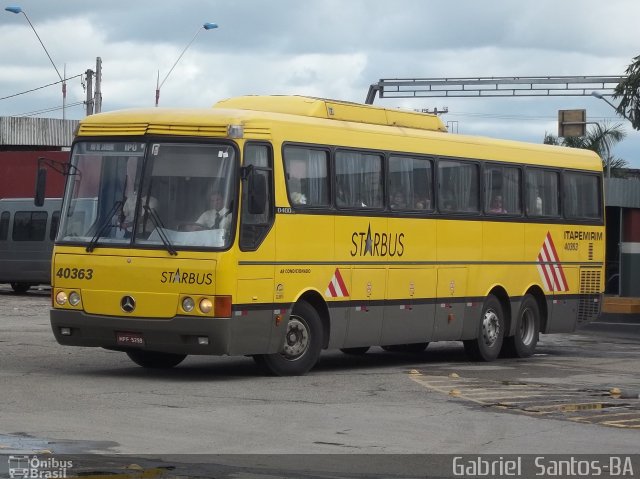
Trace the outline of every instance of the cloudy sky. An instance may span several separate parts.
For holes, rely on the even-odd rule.
[[[22,0],[4,5],[19,5],[27,13],[60,72],[71,78],[95,68],[96,56],[103,59],[103,111],[153,105],[157,78],[162,80],[203,22],[218,22],[219,29],[200,32],[161,89],[160,106],[178,106],[207,107],[221,99],[243,94],[300,94],[363,102],[370,84],[384,78],[488,77],[492,76],[623,75],[632,58],[640,54],[639,28],[640,0],[451,0],[447,2],[431,0],[186,0],[179,1],[153,0],[90,2],[85,0]],[[462,98],[376,99],[376,105],[421,109],[449,108],[442,120],[455,123],[459,133],[541,142],[546,132],[557,134],[557,109],[585,108],[589,121],[623,123],[628,135],[614,153],[640,169],[640,132],[634,131],[604,101],[587,96],[539,98]],[[61,85],[49,86],[24,95],[11,96],[58,81],[58,77],[23,15],[0,11],[0,116],[28,114],[61,106]],[[69,80],[67,104],[72,105],[86,99],[80,77]],[[85,109],[81,104],[66,108],[66,118],[82,118]],[[63,117],[60,108],[38,116]]]

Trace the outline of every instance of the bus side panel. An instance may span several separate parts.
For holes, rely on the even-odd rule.
[[[473,266],[469,267],[469,263],[478,262],[482,255],[482,245],[483,227],[481,221],[438,220],[437,229],[437,260],[440,265],[438,273],[438,292],[436,300],[436,325],[434,329],[435,340],[461,339],[464,333],[472,332],[472,337],[476,337],[481,316],[474,311],[470,296],[484,295],[486,290],[477,289],[481,282],[472,280],[475,275],[481,276],[477,267]]]
[[[389,264],[387,282],[387,290],[381,344],[386,345],[404,344],[430,341],[433,335],[433,331],[436,290],[436,233],[437,221],[430,219],[414,219],[388,218],[388,252]],[[403,263],[401,265],[394,265],[395,260]]]
[[[408,268],[396,267],[392,266],[388,268],[387,293],[387,304],[385,308],[381,344],[386,345],[404,344],[430,341],[433,335],[436,271],[433,266]]]
[[[547,322],[547,326],[543,333],[553,333],[572,332],[576,329],[577,315],[577,299],[566,299],[561,296],[557,296],[552,301],[549,310],[549,318]]]
[[[237,302],[243,304],[247,304],[247,315],[240,315],[232,322],[230,340],[229,355],[243,354],[258,354],[270,349],[269,346],[275,322],[273,318],[273,308],[271,304],[273,300],[273,278],[258,278],[249,279],[238,279],[238,289]],[[273,267],[266,267],[271,270],[273,276]],[[265,276],[264,273],[258,276]]]
[[[232,278],[237,274],[236,289],[233,299],[234,307],[231,320],[229,340],[229,354],[257,354],[278,352],[284,343],[285,321],[276,326],[274,307],[275,274],[273,262],[275,258],[276,232],[274,226],[256,251],[239,252],[237,258],[231,255],[223,255],[224,261],[220,263],[217,272],[218,287],[223,294],[227,294],[221,285],[228,278]]]
[[[387,218],[352,216],[336,216],[335,244],[336,258],[339,262],[348,262],[355,263],[351,271],[351,288],[349,292],[350,307],[348,311],[348,326],[344,346],[349,347],[367,346],[380,344],[384,314],[384,303],[386,292],[387,268],[383,263],[389,260],[388,243],[383,247],[383,237],[387,232]]]
[[[352,306],[349,311],[349,317],[347,335],[344,347],[354,347],[376,345],[380,343],[384,313],[383,301],[386,287],[386,269],[382,267],[355,266],[352,273]]]
[[[348,326],[350,306],[344,306],[344,302],[336,301],[335,304],[329,303],[330,324],[330,333],[329,335],[327,349],[338,349],[344,346]]]

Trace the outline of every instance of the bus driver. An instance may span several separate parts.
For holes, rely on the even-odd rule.
[[[196,221],[197,224],[205,226],[211,229],[224,229],[225,231],[229,229],[231,216],[230,215],[231,211],[226,206],[222,195],[219,192],[215,191],[209,195],[209,204],[210,208],[201,214]]]

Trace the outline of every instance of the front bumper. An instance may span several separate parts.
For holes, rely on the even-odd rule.
[[[240,317],[224,318],[208,318],[184,316],[178,316],[168,319],[129,318],[88,314],[82,311],[50,309],[50,319],[53,333],[59,344],[73,346],[98,347],[122,351],[137,349],[178,354],[220,355],[268,354],[277,352],[283,343],[285,327],[276,325],[270,314],[258,312]],[[126,332],[141,333],[144,339],[144,346],[122,346],[117,343],[117,332]],[[203,336],[209,338],[209,344],[203,345],[198,343],[198,338]],[[70,328],[71,335],[61,335],[61,328]]]

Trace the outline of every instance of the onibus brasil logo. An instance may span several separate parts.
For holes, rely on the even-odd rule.
[[[48,479],[67,478],[68,470],[73,467],[73,461],[67,460],[60,460],[50,456],[43,460],[36,455],[31,456],[27,455],[11,455],[8,457],[9,477],[12,479]]]

